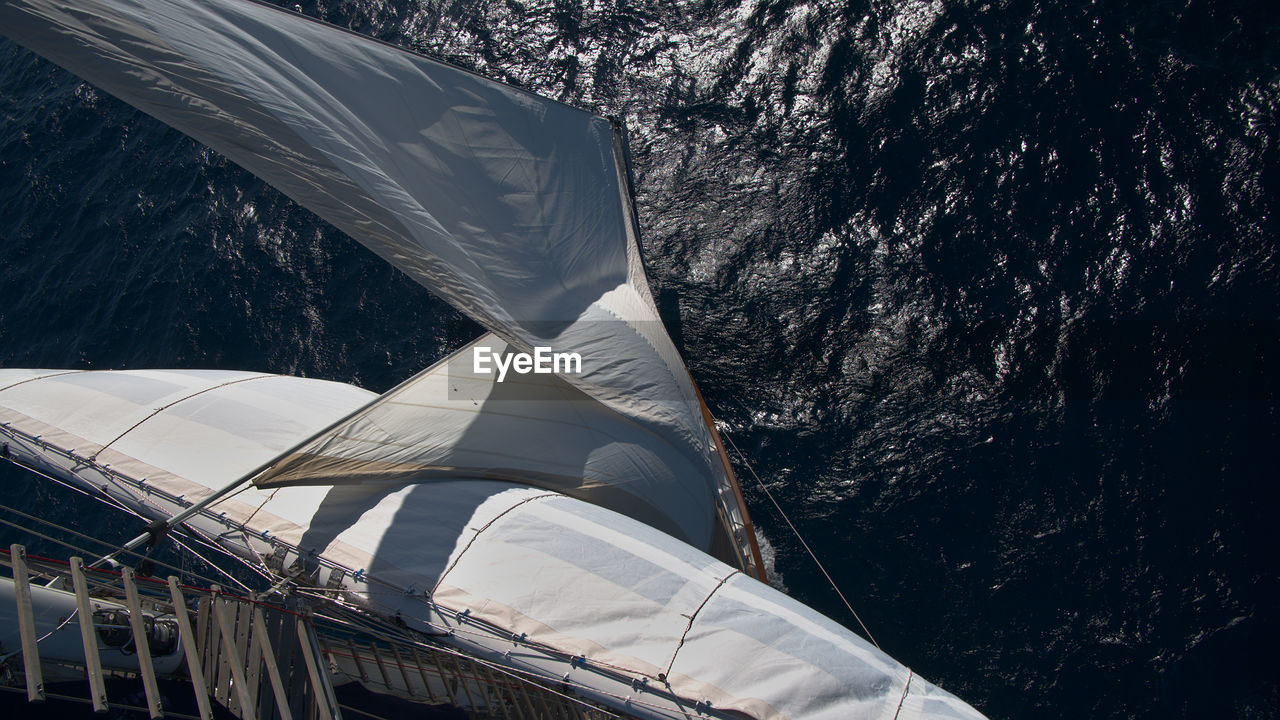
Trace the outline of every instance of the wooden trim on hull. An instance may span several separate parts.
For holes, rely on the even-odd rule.
[[[716,427],[714,418],[705,402],[699,389],[694,381],[693,386],[698,399],[703,418],[711,434],[734,496],[742,521],[741,531],[745,536],[746,544],[750,552],[750,557],[742,557],[743,571],[763,582],[768,582],[767,576],[753,526],[738,479],[719,433]],[[731,526],[727,529],[734,538],[736,548],[741,548],[742,544]],[[743,555],[739,549],[737,555]]]

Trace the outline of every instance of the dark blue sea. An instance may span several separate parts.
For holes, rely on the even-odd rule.
[[[626,121],[646,264],[674,335],[710,406],[888,652],[995,718],[1280,718],[1280,419],[1276,416],[1280,363],[1280,8],[1273,2],[787,2],[346,2],[304,0],[304,12]],[[0,366],[89,368],[200,367],[259,370],[333,379],[383,391],[477,335],[480,329],[374,256],[234,165],[10,43],[0,40]],[[852,627],[857,626],[741,463],[748,502],[789,592]],[[69,493],[7,466],[0,469],[3,502],[125,537],[138,528]]]

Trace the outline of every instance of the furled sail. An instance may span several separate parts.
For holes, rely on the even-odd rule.
[[[321,582],[390,624],[440,631],[435,640],[519,673],[539,677],[636,720],[849,720],[982,720],[980,713],[812,609],[652,527],[560,493],[494,480],[443,480],[435,485],[292,487],[270,490],[252,487],[192,520],[192,528],[249,557],[283,557],[300,549],[314,553],[332,569]],[[370,401],[372,394],[340,383],[230,371],[43,371],[0,369],[0,435],[6,457],[95,493],[105,492],[136,512],[162,514],[216,490],[238,474]],[[375,693],[391,690],[385,677],[366,686]]]
[[[731,483],[687,371],[659,320],[641,267],[617,129],[606,119],[279,9],[241,0],[84,0],[73,5],[49,0],[14,0],[0,4],[0,32],[229,157],[364,244],[524,352],[539,347],[581,355],[581,373],[563,374],[563,380],[654,434],[698,471],[679,482],[701,484],[703,502],[726,498]],[[739,510],[702,505],[703,516],[726,518]],[[692,539],[706,549],[709,535]]]

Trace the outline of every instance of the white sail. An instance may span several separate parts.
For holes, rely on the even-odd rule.
[[[145,483],[161,495],[141,497],[141,504],[152,517],[166,517],[170,507],[154,504],[162,497],[181,497],[193,503],[367,404],[375,395],[352,386],[324,381],[246,372],[198,370],[156,370],[117,372],[0,370],[0,422],[93,464]],[[257,529],[299,544],[325,496],[324,488],[299,488],[274,493],[250,487],[217,506],[229,521],[242,523],[254,517]],[[343,544],[323,549],[362,567],[369,558]],[[131,488],[110,483],[112,494],[132,495]]]
[[[498,382],[498,372],[476,372],[474,358],[476,348],[502,355],[509,346],[491,333],[462,348],[449,360],[440,363],[383,396],[369,409],[331,428],[281,459],[255,482],[260,488],[304,484],[403,483],[473,478],[514,482],[550,489],[629,515],[698,547],[709,548],[715,523],[706,509],[715,506],[706,484],[685,481],[700,476],[702,469],[647,428],[591,398],[553,373],[523,375]]]
[[[659,322],[640,267],[616,134],[606,120],[273,8],[229,0],[83,0],[72,7],[50,0],[7,0],[0,4],[0,31],[218,150],[312,209],[523,350],[541,346],[582,355],[582,371],[506,385],[443,367],[425,373],[372,404],[364,391],[323,381],[214,371],[80,372],[0,370],[0,427],[5,455],[148,515],[166,518],[272,458],[281,458],[258,486],[249,486],[186,523],[242,557],[296,558],[299,575],[362,606],[366,617],[437,635],[435,641],[566,687],[629,716],[666,720],[699,716],[764,720],[842,720],[846,718],[979,718],[978,714],[836,624],[672,535],[714,545],[710,524],[727,475],[697,393]],[[325,578],[307,558],[324,560]]]
[[[168,517],[187,504],[202,500],[230,482],[367,405],[376,395],[349,385],[320,380],[246,372],[203,370],[81,371],[0,369],[0,425],[65,453],[66,467],[94,476],[88,486],[105,491],[151,517]],[[439,484],[415,493],[416,486],[338,488],[312,485],[263,490],[251,485],[214,505],[213,512],[226,527],[198,517],[191,524],[246,551],[242,534],[225,532],[228,527],[248,527],[251,536],[299,547],[353,570],[366,569],[385,583],[407,588],[442,570],[461,528],[457,527],[488,494],[517,487],[511,484],[469,480]],[[411,540],[387,538],[388,529],[397,522],[404,528],[414,527]]]
[[[679,482],[704,486],[695,492],[704,518],[736,513],[737,505],[712,507],[710,501],[729,495],[729,480],[691,380],[659,320],[641,267],[618,133],[606,119],[276,8],[234,0],[84,0],[71,5],[50,0],[17,0],[0,4],[0,32],[229,157],[364,244],[518,348],[579,353],[582,372],[562,375],[567,382],[656,435],[683,457]]]
[[[630,717],[661,720],[701,717],[762,720],[935,719],[980,720],[982,715],[819,613],[670,536],[606,509],[550,491],[495,481],[444,481],[388,487],[288,487],[272,491],[251,487],[191,521],[226,544],[244,535],[305,547],[348,570],[341,587],[378,617],[440,632],[436,639],[572,687],[579,694]],[[360,407],[371,396],[353,387],[320,381],[232,372],[186,371],[86,372],[0,370],[0,428],[10,456],[96,491],[102,487],[140,511],[153,509],[161,491],[195,500],[227,482],[262,455]],[[76,445],[75,460],[67,461],[68,443]],[[146,484],[132,473],[147,473]]]

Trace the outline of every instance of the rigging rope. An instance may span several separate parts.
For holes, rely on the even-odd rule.
[[[330,600],[330,608],[342,610],[343,617],[328,616],[322,611],[315,617],[340,624],[364,624],[363,632],[373,638],[400,645],[463,659],[508,676],[518,681],[532,684],[537,688],[595,712],[622,720],[622,716],[573,696],[558,691],[546,683],[587,693],[606,695],[617,700],[642,706],[657,708],[662,706],[630,696],[624,696],[566,678],[549,676],[531,670],[504,666],[478,656],[468,654],[452,647],[424,642],[406,634],[397,627],[397,634],[392,634],[384,624],[373,624],[366,616],[322,595],[303,593],[322,599]],[[428,623],[431,627],[477,638],[492,639],[494,634],[467,630],[460,626],[451,628]],[[521,644],[548,654],[570,658],[569,654],[533,641],[522,640]],[[593,660],[591,665],[614,669],[609,664]]]
[[[82,555],[92,555],[95,551],[57,538],[40,532],[24,525],[0,518],[0,524],[20,530],[40,539],[48,541],[67,548]],[[156,560],[152,560],[155,564],[187,576],[201,580],[208,584],[216,583],[212,579],[195,573],[183,570],[173,565]],[[112,546],[112,543],[83,535],[74,531],[51,522],[33,518],[61,531],[67,532],[107,546]],[[0,507],[25,516],[25,514],[4,506]],[[138,557],[144,557],[136,553],[130,553]]]
[[[5,459],[14,465],[141,520],[146,521],[150,519],[110,494],[106,485],[95,486],[96,493],[42,471],[7,454],[9,443],[5,443]],[[230,558],[269,581],[275,578],[268,572],[260,555],[246,537],[246,545],[254,554],[260,563],[260,567],[205,537],[198,528],[189,525],[187,533],[179,526],[170,529],[171,533],[182,536]],[[153,508],[159,515],[169,515],[168,511],[143,496],[131,492],[129,488],[120,486],[121,477],[106,466],[100,465],[92,458],[80,457],[71,452],[60,451],[64,455],[77,463],[94,469],[113,485],[132,496],[141,504]],[[241,581],[231,576],[222,568],[175,538],[174,543],[246,590],[252,590]],[[119,548],[112,555],[122,552],[149,560],[151,549],[144,553]],[[220,386],[275,376],[265,375],[255,375],[248,378],[243,378],[219,385]],[[229,495],[228,499],[238,496],[248,488],[243,487]],[[212,583],[211,579],[192,573],[187,573],[202,580]],[[91,538],[111,548],[117,544]],[[172,566],[166,566],[181,573],[186,572]],[[244,523],[240,524],[239,532],[244,533]],[[250,518],[260,510],[261,506],[248,517]],[[274,491],[266,500],[274,496]]]
[[[914,676],[913,671],[909,668],[907,668],[908,676],[901,695],[893,720],[897,720],[900,714],[909,692],[910,685]]]
[[[101,488],[97,494],[10,458],[10,463],[64,487],[139,519],[148,519],[110,495]],[[0,509],[43,524],[63,532],[110,547],[116,547],[115,543],[81,533],[48,520],[31,515],[7,506],[0,505]],[[217,584],[212,578],[151,558],[149,552],[145,554],[129,550],[128,555],[150,561],[160,566],[200,580],[208,584]],[[221,568],[175,538],[174,542],[206,565],[227,576],[246,590],[252,590],[247,585],[230,576]],[[40,537],[65,546],[87,555],[95,555],[99,552],[75,546],[51,537],[42,535],[29,528],[0,520],[0,522],[34,534]],[[262,572],[243,559],[201,539],[203,544],[238,560],[253,570]]]
[[[882,649],[849,601],[777,501],[746,458],[726,432],[722,431],[721,435],[729,444],[738,456],[740,461],[750,472],[757,484],[779,513],[809,556],[817,566],[846,607],[857,621],[871,643],[878,649]]]
[[[14,514],[26,520],[36,522],[72,536],[113,548],[115,543],[82,533],[60,524],[19,510],[0,503],[0,510]],[[73,545],[39,533],[27,527],[0,519],[0,523],[35,534],[37,536],[65,546],[86,555],[95,554],[99,551]],[[136,552],[128,553],[137,558],[148,559],[158,566],[205,581],[208,585],[214,583],[212,579]],[[252,589],[242,583],[175,538],[174,542],[194,556],[240,585],[247,591]],[[142,517],[126,506],[112,506],[123,511]],[[224,552],[220,547],[214,549]]]

